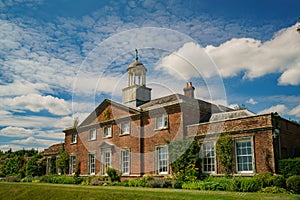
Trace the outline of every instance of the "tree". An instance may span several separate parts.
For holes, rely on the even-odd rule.
[[[41,176],[45,174],[46,168],[45,161],[42,156],[43,155],[37,154],[36,154],[27,162],[26,167],[26,176]]]
[[[12,158],[8,158],[6,159],[3,167],[3,171],[4,175],[9,176],[18,176],[23,177],[24,175],[24,167],[25,161],[21,157],[15,156]]]
[[[56,163],[57,161],[57,166],[61,173],[66,174],[68,173],[69,167],[69,154],[65,151],[64,144],[63,144],[62,148],[59,154]]]

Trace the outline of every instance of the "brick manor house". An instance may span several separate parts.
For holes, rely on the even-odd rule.
[[[300,156],[300,126],[292,122],[279,117],[276,113],[257,115],[245,109],[241,110],[236,110],[194,98],[194,88],[189,81],[184,88],[184,94],[174,94],[156,99],[151,99],[151,88],[146,87],[146,74],[147,70],[142,63],[137,60],[127,68],[128,78],[128,85],[122,91],[122,103],[106,99],[77,127],[65,129],[65,150],[70,154],[70,162],[69,173],[73,174],[78,166],[80,170],[80,175],[86,176],[91,175],[106,175],[106,167],[112,167],[119,170],[124,178],[139,177],[145,174],[167,175],[171,173],[168,143],[172,141],[193,137],[202,142],[202,172],[210,174],[223,174],[222,169],[218,161],[215,150],[216,140],[221,133],[227,133],[232,136],[234,143],[234,174],[249,175],[268,171],[277,173],[277,159]]]

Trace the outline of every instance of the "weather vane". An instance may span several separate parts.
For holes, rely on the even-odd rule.
[[[136,62],[138,62],[138,58],[139,60],[138,55],[138,51],[139,50],[135,49],[136,55],[136,59],[135,57]]]

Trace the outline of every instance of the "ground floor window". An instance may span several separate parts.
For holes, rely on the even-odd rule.
[[[102,174],[105,175],[106,175],[106,170],[107,168],[112,166],[112,155],[111,150],[105,150],[104,152],[103,150],[102,157]]]
[[[129,174],[130,172],[130,151],[127,149],[123,149],[125,150],[121,150],[121,166],[122,174]]]
[[[96,165],[95,154],[89,154],[89,174],[91,175],[95,175],[95,169]]]
[[[70,165],[70,170],[71,174],[74,174],[76,169],[77,160],[76,156],[71,156],[70,159],[70,163],[71,167]]]
[[[203,172],[206,173],[215,173],[215,142],[211,141],[212,142],[206,142],[202,144],[202,162]]]
[[[249,137],[248,139],[242,139],[236,140],[235,144],[236,148],[236,159],[237,169],[238,173],[252,173],[253,171],[253,148],[252,141]]]
[[[157,147],[156,150],[157,164],[156,162],[158,174],[168,174],[168,148],[165,146],[161,147]]]

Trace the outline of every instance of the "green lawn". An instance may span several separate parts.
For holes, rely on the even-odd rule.
[[[140,188],[118,187],[92,186],[63,185],[55,184],[29,183],[10,183],[0,182],[0,199],[7,200],[14,199],[31,200],[42,199],[40,200],[55,199],[71,200],[78,199],[103,199],[107,200],[114,199],[147,199],[151,200],[162,199],[203,199],[207,200],[224,199],[256,199],[254,200],[263,199],[268,199],[272,200],[281,199],[300,199],[300,195],[276,194],[248,193],[222,192],[210,191],[197,191],[173,189],[162,189]]]

